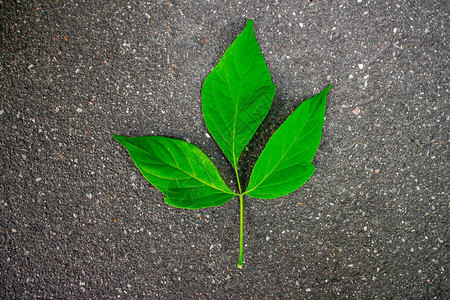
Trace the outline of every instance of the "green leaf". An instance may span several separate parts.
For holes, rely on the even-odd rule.
[[[132,159],[145,178],[165,195],[165,202],[170,205],[181,208],[197,209],[208,207],[219,206],[225,203],[236,195],[227,187],[216,168],[209,158],[199,149],[194,145],[185,142],[180,140],[159,136],[129,137],[112,135],[121,144],[126,147]]]
[[[269,111],[275,91],[275,86],[272,82],[271,77],[253,31],[253,21],[249,20],[243,31],[228,48],[219,62],[210,74],[206,77],[202,89],[202,108],[206,125],[208,129],[236,171],[239,157],[246,146]]]
[[[271,199],[287,195],[300,187],[311,177],[314,172],[315,168],[311,163],[320,143],[322,132],[326,102],[326,95],[331,88],[331,84],[319,94],[303,102],[295,111],[279,128],[270,139],[257,161],[252,172],[246,194],[251,197],[265,199]]]

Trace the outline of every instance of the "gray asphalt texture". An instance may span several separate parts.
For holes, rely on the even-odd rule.
[[[0,1],[1,39],[0,110],[1,154],[0,207],[0,299],[84,299],[117,298],[204,299],[449,299],[449,162],[448,143],[449,121],[448,46],[449,10],[444,1],[174,1],[5,1]],[[244,269],[236,268],[239,250],[239,202],[237,198],[220,207],[197,210],[176,209],[165,204],[161,193],[150,185],[140,174],[125,150],[110,135],[161,135],[187,140],[201,148],[216,164],[229,186],[235,188],[233,171],[213,139],[208,137],[201,110],[201,83],[249,19],[254,19],[256,35],[277,90],[271,112],[244,154],[240,168],[246,185],[251,167],[270,135],[301,102],[333,83],[328,99],[322,142],[315,159],[316,173],[301,189],[276,200],[245,199]]]

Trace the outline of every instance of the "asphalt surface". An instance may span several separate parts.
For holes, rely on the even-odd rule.
[[[169,299],[449,299],[449,164],[448,141],[449,123],[448,44],[449,16],[446,1],[171,1],[0,1],[1,38],[0,101],[0,192],[0,299],[152,298]],[[245,199],[244,268],[236,268],[239,250],[239,204],[236,198],[220,207],[197,210],[184,210],[166,206],[162,194],[143,179],[123,148],[110,135],[162,135],[187,140],[197,145],[215,162],[229,186],[235,188],[232,169],[212,138],[208,137],[201,111],[201,87],[203,81],[249,18],[254,19],[256,35],[277,89],[272,109],[246,152],[240,168],[245,182],[254,161],[270,135],[299,104],[332,83],[335,87],[329,94],[322,143],[315,159],[316,173],[299,191],[275,200]]]

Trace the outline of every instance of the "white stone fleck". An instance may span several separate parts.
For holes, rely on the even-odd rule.
[[[0,110],[0,115],[3,115],[5,112],[5,110]]]
[[[351,73],[349,76],[349,79],[352,79],[353,77],[353,75]]]
[[[304,24],[303,23],[299,23],[299,25],[302,29],[304,26]]]
[[[359,69],[363,69],[364,65],[362,64],[358,64]]]
[[[359,107],[357,107],[351,112],[357,115],[359,115],[360,111],[361,112]]]
[[[40,182],[42,179],[43,178],[39,177],[35,179],[36,182]]]
[[[82,112],[82,108],[78,108],[77,107],[76,112],[81,113]]]
[[[207,133],[205,133],[205,135],[207,138],[211,138],[211,136]]]
[[[393,30],[394,34],[396,34],[398,30],[398,28],[394,28]]]
[[[310,288],[306,288],[305,291],[307,292],[311,292],[311,289]]]

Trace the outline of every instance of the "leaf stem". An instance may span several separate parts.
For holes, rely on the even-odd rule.
[[[242,268],[243,258],[243,195],[241,194],[239,195],[240,201],[240,250],[239,261],[237,266],[238,268]]]
[[[243,196],[240,183],[237,167],[236,165],[235,170],[236,176],[239,190],[240,208],[240,248],[239,261],[237,266],[238,268],[242,268],[243,258]]]
[[[235,169],[236,176],[238,185],[239,193],[240,194],[242,194],[240,182],[238,172],[237,167],[233,168]]]

